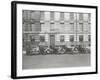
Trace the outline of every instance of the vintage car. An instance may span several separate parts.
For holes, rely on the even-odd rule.
[[[64,54],[66,51],[67,50],[62,47],[60,45],[57,51],[59,55],[60,54]]]
[[[35,54],[33,55],[38,54],[40,53],[40,51],[39,46],[35,46],[37,47],[33,47],[31,51],[31,54]]]
[[[86,53],[91,53],[91,48],[90,47],[86,47],[85,49]]]
[[[49,45],[44,51],[45,54],[52,54],[53,52],[53,50]]]
[[[76,54],[77,53],[79,53],[78,47],[72,47],[72,52]]]

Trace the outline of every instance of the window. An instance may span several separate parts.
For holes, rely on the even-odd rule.
[[[28,11],[24,10],[23,13],[24,20],[27,20],[28,18]]]
[[[46,11],[44,13],[44,20],[46,21],[50,21],[51,17],[51,12],[47,11]]]
[[[73,42],[74,40],[74,35],[70,35],[70,42]]]
[[[35,31],[35,25],[33,24],[31,24],[32,31]]]
[[[43,36],[40,36],[40,42],[45,42],[45,36],[41,35]]]
[[[89,21],[91,21],[91,14],[89,12],[88,17]]]
[[[30,23],[29,31],[32,31],[32,27]]]
[[[88,35],[88,40],[90,43],[91,39],[91,35]]]
[[[31,13],[31,19],[34,20],[34,15],[35,17],[34,12],[34,11],[29,12]],[[33,20],[33,22],[34,22],[34,21]]]
[[[52,12],[54,11],[50,12],[50,16],[51,20],[54,20],[54,12]]]
[[[70,23],[70,29],[73,33],[74,29],[74,23]]]
[[[23,17],[22,15],[23,19],[23,22],[24,20],[26,17],[26,15],[24,9],[22,13]]]
[[[33,30],[31,28],[31,24],[29,24],[27,25],[28,31],[29,31]]]
[[[44,20],[44,11],[40,11],[40,19],[43,20]]]
[[[36,22],[34,23],[35,29],[35,33],[37,31],[41,31],[41,23],[40,22]]]
[[[23,37],[24,42],[25,41],[29,41],[30,39],[30,35],[29,34],[25,34],[24,32]]]
[[[81,12],[79,15],[79,20],[83,20],[83,14]]]
[[[83,32],[83,23],[79,23],[79,31],[82,32]]]
[[[55,12],[54,16],[55,14],[54,18],[55,17],[56,22],[57,21],[61,20],[60,19],[60,12]]]
[[[23,34],[23,39],[26,40],[28,39],[28,34],[23,33],[25,34]]]
[[[60,20],[64,20],[64,12],[61,12],[60,15]]]
[[[60,42],[64,42],[64,35],[61,35],[60,38]]]
[[[41,23],[41,31],[45,31],[45,24],[43,23]]]
[[[27,10],[25,10],[25,19],[28,20],[26,19],[30,20],[31,15],[31,11]]]
[[[79,41],[82,42],[83,42],[83,35],[79,35]]]
[[[31,31],[31,25],[27,23],[24,23],[24,30],[27,31]]]
[[[51,23],[50,26],[50,31],[54,31],[54,23]]]
[[[23,27],[24,25],[24,31],[28,31],[28,26],[27,28],[28,24],[26,23],[24,23]]]
[[[35,41],[35,37],[36,36],[32,35],[30,37],[31,42],[34,43]]]
[[[71,12],[70,15],[70,20],[72,20],[73,22],[74,18],[74,13]]]

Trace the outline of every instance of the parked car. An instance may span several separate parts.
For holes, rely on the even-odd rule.
[[[72,47],[72,52],[73,54],[76,53],[74,54],[79,53],[78,47],[76,46],[74,47]]]
[[[31,53],[32,54],[36,55],[34,54],[40,54],[40,50],[39,46],[36,46],[32,48]]]
[[[77,45],[73,48],[72,49],[73,53],[86,53],[86,48],[85,48],[80,45]]]
[[[53,48],[52,50],[51,46],[48,46],[44,51],[45,54],[52,54],[53,52]]]
[[[91,53],[91,48],[90,47],[86,47],[85,51],[87,52],[85,53]]]
[[[66,50],[63,46],[59,46],[57,51],[59,55],[60,54],[64,54],[66,51]]]

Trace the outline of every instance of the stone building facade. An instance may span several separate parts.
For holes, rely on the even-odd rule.
[[[43,46],[51,46],[49,45],[55,46],[64,45],[68,47],[71,47],[76,45],[80,45],[84,47],[90,47],[91,41],[91,14],[89,13],[82,13],[70,12],[66,12],[50,11],[37,11],[27,10],[23,10],[23,44],[25,48],[25,43],[26,45],[29,41],[30,43],[30,44],[34,46],[38,45]]]

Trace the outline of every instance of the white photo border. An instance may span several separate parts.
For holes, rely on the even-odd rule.
[[[78,7],[73,7],[73,5],[67,7],[67,5],[65,6],[60,6],[60,3],[59,6],[54,5],[50,6],[52,5],[44,5],[40,4],[40,5],[38,4],[37,6],[35,3],[31,4],[27,4],[32,2],[29,2],[27,3],[26,1],[26,4],[23,4],[23,1],[21,4],[17,4],[16,7],[16,13],[17,11],[16,15],[17,21],[16,20],[17,24],[16,22],[17,26],[16,25],[17,29],[17,33],[16,31],[17,39],[17,51],[15,56],[17,56],[16,61],[16,77],[34,76],[43,75],[41,76],[47,75],[60,74],[64,74],[68,75],[66,74],[83,73],[87,73],[96,72],[97,65],[96,60],[97,62],[96,58],[97,58],[96,54],[97,56],[96,50],[97,46],[96,48],[96,34],[97,36],[96,31],[96,26],[97,28],[96,20],[97,22],[96,17],[97,19],[96,14],[96,8],[80,7],[82,6]],[[58,68],[42,69],[36,69],[22,70],[22,12],[23,8],[25,10],[37,10],[50,11],[71,12],[76,12],[87,13],[91,13],[91,36],[92,34],[91,39],[91,46],[92,44],[91,49],[91,66],[85,67],[77,67],[67,68],[69,67],[65,68]],[[16,1],[15,3],[17,3]],[[20,3],[19,1],[18,3]]]

